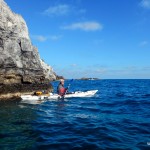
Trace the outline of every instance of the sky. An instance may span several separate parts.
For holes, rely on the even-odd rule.
[[[42,0],[5,0],[5,1],[15,13],[22,15],[26,22],[29,30],[29,34],[33,44],[38,48],[41,58],[48,64],[53,67],[54,71],[59,75],[62,75],[66,78],[71,78],[94,77],[102,79],[150,79],[150,0]]]

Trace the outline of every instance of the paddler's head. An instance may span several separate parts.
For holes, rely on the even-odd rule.
[[[60,79],[60,84],[64,85],[64,79]]]

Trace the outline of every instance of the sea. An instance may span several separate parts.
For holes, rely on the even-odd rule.
[[[66,80],[65,83],[66,88],[70,84],[69,92],[75,91],[98,90],[98,91],[93,97],[81,98],[74,98],[58,100],[46,100],[34,102],[31,101],[27,102],[18,101],[8,102],[0,102],[0,150],[150,150],[150,80],[120,80],[113,79],[115,80]],[[52,82],[55,91],[59,81]]]

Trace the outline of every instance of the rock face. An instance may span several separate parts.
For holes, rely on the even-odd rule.
[[[40,82],[47,82],[51,80],[55,80],[56,76],[52,68],[43,62],[40,58],[37,48],[33,46],[29,37],[28,29],[26,23],[23,18],[19,15],[12,12],[11,10],[4,1],[5,0],[0,0],[0,85],[17,84],[25,84],[29,83],[32,84],[36,84]]]
[[[42,66],[45,76],[46,79],[51,80],[56,80],[57,76],[54,72],[52,67],[47,64],[41,59],[40,62]]]

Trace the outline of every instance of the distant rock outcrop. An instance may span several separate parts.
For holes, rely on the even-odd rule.
[[[47,83],[51,80],[55,80],[56,79],[56,75],[53,71],[53,69],[42,61],[39,56],[37,48],[33,46],[29,37],[28,29],[26,23],[23,18],[19,15],[12,12],[11,10],[4,1],[5,0],[0,0],[0,88],[3,88],[5,84],[6,86],[14,84],[38,84],[42,79],[42,83]],[[0,93],[1,92],[3,91],[0,89]]]
[[[57,74],[56,79],[56,80],[65,79],[63,76],[58,76]]]
[[[91,78],[84,77],[79,80],[99,80],[99,78],[93,78],[89,77]]]

